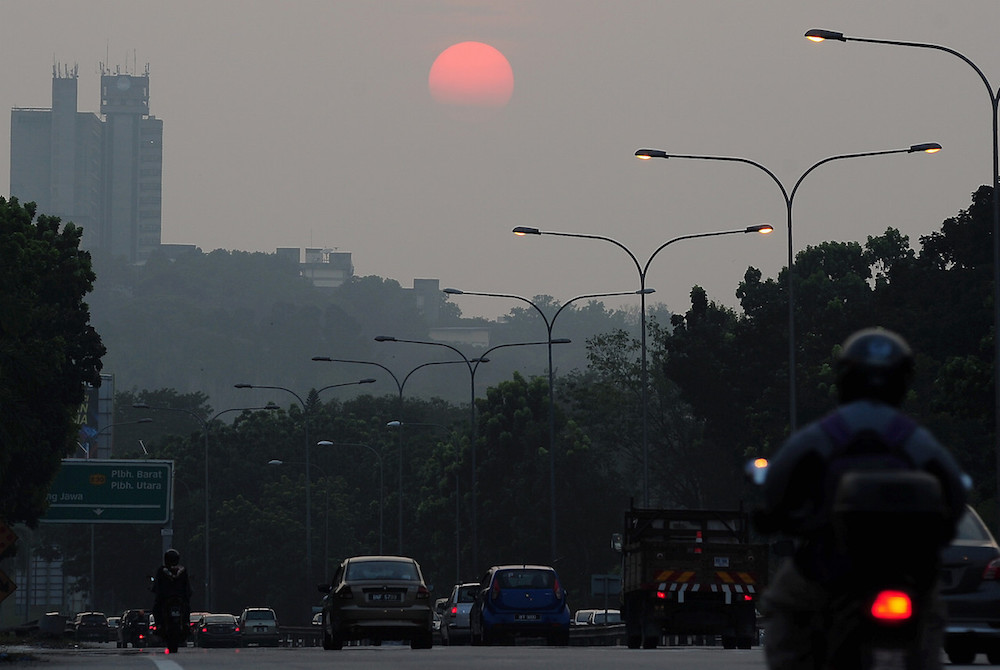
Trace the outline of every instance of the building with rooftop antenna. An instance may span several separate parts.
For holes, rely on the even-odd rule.
[[[52,108],[13,108],[11,116],[10,195],[22,202],[37,202],[37,213],[58,216],[65,222],[72,222],[83,228],[83,248],[122,257],[131,263],[143,263],[161,241],[162,155],[162,121],[149,114],[149,66],[141,73],[101,68],[101,114],[77,111],[78,66],[53,65]]]

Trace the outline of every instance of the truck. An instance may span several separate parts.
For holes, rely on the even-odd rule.
[[[768,571],[768,545],[750,543],[750,514],[742,510],[693,510],[636,508],[633,503],[625,513],[623,534],[613,540],[622,553],[622,578],[621,609],[628,648],[655,648],[663,636],[720,636],[724,648],[750,648],[756,639],[757,599],[766,583]]]

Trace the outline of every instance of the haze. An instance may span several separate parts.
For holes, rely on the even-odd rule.
[[[658,255],[646,278],[655,302],[685,312],[691,285],[702,285],[716,301],[736,308],[735,289],[749,265],[773,278],[786,263],[785,204],[774,182],[747,165],[687,160],[637,161],[635,149],[745,157],[767,166],[790,188],[806,169],[827,156],[940,142],[943,152],[855,159],[821,166],[803,182],[794,205],[794,249],[829,241],[860,240],[895,226],[913,244],[969,205],[971,192],[991,180],[991,105],[983,84],[969,67],[948,54],[928,50],[849,43],[813,44],[802,37],[809,28],[825,28],[856,36],[943,44],[964,54],[1000,85],[1000,55],[995,36],[1000,6],[995,0],[817,1],[692,1],[470,0],[239,2],[99,0],[4,0],[0,20],[0,108],[51,106],[52,63],[79,64],[79,110],[99,111],[99,67],[150,70],[150,111],[164,122],[162,242],[272,253],[278,247],[323,247],[352,253],[356,274],[389,277],[408,287],[414,278],[439,278],[442,287],[569,299],[578,295],[638,289],[636,268],[623,252],[606,243],[555,237],[514,237],[513,226],[613,236],[643,261],[665,240],[679,235],[773,223],[773,236],[732,236],[682,242]],[[447,114],[426,89],[429,68],[442,49],[471,39],[499,48],[514,69],[514,93],[506,108],[472,123]],[[500,316],[514,306],[508,300],[455,298],[465,316]],[[9,189],[9,160],[0,161],[0,193]],[[0,153],[9,157],[9,131],[0,134]]]

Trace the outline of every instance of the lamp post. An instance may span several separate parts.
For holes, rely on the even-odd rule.
[[[205,510],[204,525],[205,529],[204,556],[204,585],[206,610],[211,611],[210,572],[210,507],[208,458],[209,448],[209,429],[212,421],[229,412],[240,411],[274,410],[279,409],[274,405],[269,405],[262,407],[252,407],[230,408],[217,413],[207,420],[195,412],[189,409],[160,406],[151,406],[146,403],[133,403],[133,408],[154,411],[166,411],[179,412],[189,415],[200,423],[203,431],[204,447],[204,504]]]
[[[461,582],[460,555],[460,482],[457,467],[455,473],[455,494],[456,498],[455,515],[455,546],[456,572],[455,583]],[[447,427],[440,424],[433,423],[411,422],[404,422],[397,420],[392,420],[385,425],[390,428],[398,429],[401,434],[403,426],[432,427],[440,428],[447,431]],[[457,449],[456,451],[456,464],[457,462]]]
[[[306,481],[310,482],[310,452],[309,429],[309,408],[300,396],[292,390],[285,387],[270,385],[259,385],[240,383],[233,386],[239,389],[260,389],[281,390],[294,396],[302,408],[305,440],[305,469]],[[306,486],[306,556],[307,576],[311,579],[313,575],[312,568],[311,525],[311,505],[310,486]],[[373,383],[375,379],[365,378],[357,381],[330,385],[319,390],[339,387]]]
[[[551,346],[555,343],[570,343],[570,339],[562,339],[556,342],[552,338],[552,331],[556,320],[565,308],[578,300],[640,294],[644,298],[646,293],[653,293],[655,289],[643,289],[639,291],[603,293],[581,295],[567,300],[557,309],[550,319],[536,303],[526,297],[510,294],[465,291],[453,288],[445,288],[442,292],[452,295],[465,295],[504,298],[519,300],[526,303],[536,310],[543,320],[547,331],[548,377],[549,406],[548,411],[549,454],[550,475],[549,479],[550,497],[550,551],[551,561],[555,562],[557,558],[557,531],[555,468],[555,420],[553,351]]]
[[[339,446],[351,446],[364,448],[372,452],[377,457],[379,468],[379,538],[378,549],[380,556],[383,552],[383,510],[384,472],[382,455],[380,451],[369,445],[361,443],[345,443],[323,440],[316,443],[316,446],[328,447]]]
[[[319,469],[326,482],[326,498],[324,519],[325,529],[324,562],[323,560],[324,567],[323,571],[325,584],[330,581],[328,572],[329,556],[329,479],[323,469],[318,466],[313,466]],[[281,466],[286,464],[297,465],[304,465],[304,462],[285,461],[278,459],[273,459],[268,461],[267,465],[272,466]],[[311,487],[311,481],[306,480],[306,488]]]
[[[393,371],[381,363],[376,362],[334,358],[322,356],[314,356],[311,360],[322,362],[335,362],[374,365],[387,372],[396,384],[398,392],[398,408],[401,417],[403,408],[403,393],[405,385],[411,375],[421,368],[434,365],[458,363],[462,361],[434,361],[421,364],[410,370],[401,381]],[[397,551],[401,556],[403,552],[403,505],[402,501],[403,481],[402,449],[403,445],[402,433],[400,433],[398,441],[398,485],[399,489],[398,502],[398,542]]]
[[[381,335],[374,338],[378,342],[388,342],[426,345],[446,348],[458,354],[465,363],[470,374],[470,444],[472,475],[471,504],[473,570],[478,570],[478,545],[476,500],[477,482],[475,441],[476,437],[475,416],[475,374],[480,363],[487,362],[486,354],[499,349],[508,347],[549,344],[546,342],[529,342],[500,344],[486,350],[477,358],[471,359],[457,348],[449,344],[441,342],[403,339]]]
[[[945,46],[929,43],[854,37],[846,36],[840,32],[818,29],[811,29],[805,33],[805,37],[814,42],[829,40],[844,42],[852,41],[885,45],[911,47],[941,51],[957,57],[974,70],[986,88],[990,101],[992,113],[992,228],[994,265],[993,280],[994,289],[993,300],[994,366],[993,370],[995,391],[994,406],[994,442],[996,479],[997,491],[1000,492],[1000,189],[1000,127],[998,119],[998,110],[1000,110],[1000,88],[995,92],[989,80],[980,68],[971,60],[960,52]]]
[[[514,235],[546,235],[601,240],[613,244],[626,252],[633,262],[638,272],[640,283],[639,291],[641,308],[641,391],[643,490],[643,507],[649,507],[648,448],[648,382],[646,308],[645,295],[653,291],[646,289],[645,282],[649,266],[658,253],[668,246],[676,242],[688,239],[750,232],[769,233],[773,228],[768,224],[761,224],[740,229],[682,235],[674,238],[660,245],[650,256],[645,265],[641,265],[634,253],[622,243],[612,238],[601,235],[544,231],[531,227],[517,227],[513,229]]]
[[[655,158],[675,158],[738,162],[752,165],[767,174],[779,188],[784,199],[786,208],[787,244],[788,339],[789,409],[790,429],[794,431],[797,425],[795,354],[794,282],[793,277],[794,257],[792,235],[792,209],[795,196],[803,180],[814,170],[822,165],[834,161],[855,158],[905,153],[935,153],[941,150],[941,145],[936,143],[922,143],[898,149],[842,154],[827,157],[813,164],[801,174],[789,192],[783,182],[769,169],[756,161],[739,157],[700,155],[671,154],[658,149],[640,149],[635,152],[635,156],[644,160]]]

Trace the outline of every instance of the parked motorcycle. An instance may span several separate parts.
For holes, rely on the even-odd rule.
[[[928,636],[933,627],[942,625],[938,593],[939,551],[948,538],[948,522],[939,479],[924,472],[905,470],[860,470],[844,472],[833,496],[831,516],[835,539],[845,561],[828,590],[833,594],[827,612],[817,624],[814,639],[827,668],[861,670],[892,667],[906,669],[923,667],[922,660],[927,653],[940,653]],[[754,482],[762,485],[766,477],[766,463],[757,462],[749,467]]]

